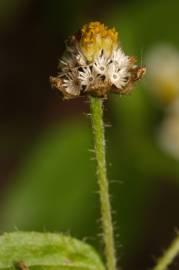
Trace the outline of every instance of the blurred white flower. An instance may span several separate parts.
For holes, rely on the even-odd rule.
[[[145,60],[148,71],[146,79],[147,79],[148,87],[150,90],[152,95],[163,103],[169,103],[176,99],[175,98],[179,97],[179,51],[174,47],[170,45],[165,44],[161,44],[151,49],[147,55]]]
[[[158,135],[159,143],[162,149],[166,151],[176,159],[178,159],[179,161],[179,98],[173,102],[169,107],[168,110],[168,114],[163,121],[160,127]]]

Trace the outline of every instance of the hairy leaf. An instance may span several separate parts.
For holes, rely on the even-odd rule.
[[[27,232],[16,232],[12,233],[7,233],[0,237],[0,269],[18,269],[22,270],[31,269],[35,270],[40,269],[67,270],[71,269],[78,270],[103,270],[104,267],[99,257],[95,251],[92,247],[85,243],[75,239],[69,236],[65,236],[61,234],[49,233]]]

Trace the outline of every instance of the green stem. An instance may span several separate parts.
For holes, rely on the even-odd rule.
[[[106,165],[105,150],[105,138],[104,134],[103,111],[103,101],[101,98],[91,97],[90,96],[91,113],[92,125],[94,137],[95,151],[96,155],[97,167],[97,174],[99,189],[100,198],[101,216],[103,233],[103,237],[105,248],[105,253],[107,265],[107,270],[116,270],[116,261],[115,250],[114,237],[112,221],[111,207],[110,203],[109,194]]]
[[[154,270],[166,270],[167,268],[173,261],[176,256],[179,255],[179,234],[173,241],[167,250],[166,250],[161,258],[159,258],[157,265],[152,269]]]

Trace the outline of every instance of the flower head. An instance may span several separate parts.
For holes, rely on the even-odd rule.
[[[175,101],[170,104],[167,110],[167,114],[160,126],[158,134],[158,140],[160,145],[162,149],[172,156],[174,158],[178,160],[179,160],[179,139],[178,141],[179,135],[179,124],[178,126],[179,120],[179,99],[176,99]]]
[[[147,78],[148,88],[150,92],[160,103],[165,105],[174,102],[179,96],[179,52],[176,48],[171,45],[167,44],[160,44],[152,48],[148,53],[146,57],[146,64],[149,70]]]
[[[66,50],[60,61],[59,67],[60,71],[58,77],[50,77],[52,86],[58,89],[63,95],[67,99],[88,94],[100,97],[106,97],[109,92],[115,92],[121,94],[126,94],[132,89],[134,82],[142,78],[145,72],[145,68],[136,66],[136,59],[133,57],[126,56],[119,45],[118,40],[118,34],[114,28],[109,28],[99,22],[91,22],[91,23],[84,25],[79,32],[68,39],[66,43]]]

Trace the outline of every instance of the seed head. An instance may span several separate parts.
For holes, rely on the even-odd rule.
[[[114,28],[109,28],[99,22],[91,22],[91,23],[84,25],[79,32],[68,39],[66,43],[66,49],[59,63],[59,72],[57,77],[50,77],[51,85],[60,91],[65,99],[73,98],[85,95],[91,95],[105,98],[109,92],[113,92],[121,94],[126,94],[130,92],[133,86],[134,82],[142,78],[145,72],[145,67],[138,67],[136,64],[136,58],[132,57],[126,56],[119,45],[118,38],[118,34]]]

